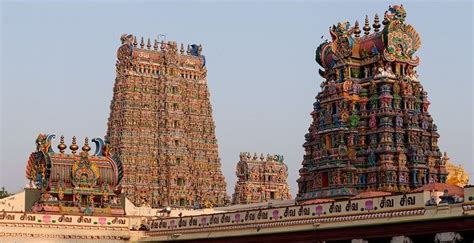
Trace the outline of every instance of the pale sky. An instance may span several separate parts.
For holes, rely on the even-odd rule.
[[[1,85],[0,186],[4,186],[10,191],[20,191],[27,182],[24,173],[29,154],[35,150],[34,140],[39,133],[56,133],[55,148],[62,133],[69,145],[73,135],[77,136],[81,145],[84,137],[104,137],[115,76],[116,49],[120,46],[119,37],[125,33],[148,37],[165,34],[167,39],[179,42],[202,44],[207,63],[209,87],[223,172],[228,185],[228,195],[232,194],[236,178],[235,167],[241,151],[284,154],[289,170],[289,183],[294,197],[297,190],[296,181],[303,157],[304,136],[311,122],[310,112],[322,79],[316,71],[320,68],[314,60],[315,49],[325,39],[329,38],[328,26],[345,20],[362,22],[367,14],[372,22],[375,12],[382,16],[389,5],[401,2],[366,1],[362,2],[323,1],[273,2],[201,2],[183,3],[142,1],[138,2],[86,1],[36,3],[28,0],[17,3],[1,1]],[[464,166],[474,181],[473,122],[473,5],[470,1],[438,2],[404,2],[407,13],[406,22],[414,26],[421,36],[422,46],[416,54],[422,59],[418,70],[421,82],[428,94],[431,105],[430,110],[441,136],[439,143],[442,151],[447,151],[453,162]]]

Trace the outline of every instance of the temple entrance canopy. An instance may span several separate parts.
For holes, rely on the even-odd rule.
[[[67,147],[62,136],[58,148],[60,153],[55,153],[51,145],[54,135],[40,134],[36,140],[37,150],[31,154],[27,164],[26,175],[30,182],[26,192],[27,201],[25,211],[42,212],[75,213],[88,215],[97,214],[111,214],[124,215],[124,201],[121,195],[121,189],[120,182],[123,174],[122,165],[118,159],[110,154],[108,145],[104,143],[102,139],[96,138],[92,140],[96,145],[96,150],[93,154],[89,154],[90,148],[87,137],[81,152],[77,153],[78,147],[75,136],[70,146],[71,154],[64,153]]]

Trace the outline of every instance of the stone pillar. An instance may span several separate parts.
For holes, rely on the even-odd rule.
[[[409,237],[405,236],[394,236],[393,238],[392,236],[391,243],[412,243],[412,241]]]
[[[439,243],[451,243],[462,242],[460,241],[464,238],[458,233],[454,232],[444,232],[442,233],[437,233],[435,236],[434,242]]]
[[[352,238],[351,243],[368,243],[368,241],[363,239],[353,239]]]

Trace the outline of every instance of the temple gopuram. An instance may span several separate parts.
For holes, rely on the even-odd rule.
[[[41,134],[36,138],[36,148],[27,161],[26,177],[29,181],[23,191],[0,199],[0,242],[233,242],[280,242],[369,243],[384,242],[397,243],[430,242],[441,243],[474,242],[474,186],[470,184],[466,171],[450,162],[446,153],[442,156],[437,144],[439,136],[428,110],[429,102],[415,70],[420,60],[414,54],[420,46],[419,36],[411,26],[404,23],[406,13],[402,6],[390,6],[381,23],[377,15],[371,27],[367,17],[361,31],[358,21],[352,28],[348,21],[329,28],[333,41],[321,43],[316,52],[316,61],[325,69],[320,71],[323,81],[312,112],[313,121],[305,138],[303,164],[298,181],[299,191],[295,199],[291,198],[287,184],[288,170],[281,155],[262,155],[241,153],[236,172],[238,179],[232,201],[233,205],[228,205],[224,179],[221,172],[206,80],[205,58],[201,54],[201,46],[178,47],[175,42],[160,42],[141,39],[139,45],[135,36],[124,35],[118,52],[117,73],[106,141],[94,137],[95,149],[93,153],[87,137],[81,149],[74,136],[68,148],[62,135],[56,150],[52,144],[55,135]]]
[[[262,153],[259,157],[256,153],[252,156],[250,153],[244,152],[240,154],[240,160],[237,164],[236,173],[238,179],[235,186],[235,191],[232,200],[232,204],[243,204],[258,203],[273,200],[287,200],[291,199],[289,188],[287,181],[288,173],[288,169],[286,165],[283,161],[283,155],[271,155],[269,154],[265,157]]]
[[[121,38],[122,43],[117,52],[116,77],[106,139],[110,144],[113,152],[123,162],[124,174],[122,186],[127,197],[136,205],[187,207],[207,207],[225,205],[229,200],[226,194],[226,183],[220,169],[221,165],[218,153],[218,149],[206,77],[205,57],[201,53],[203,47],[196,45],[188,45],[186,51],[182,43],[179,49],[176,42],[160,42],[141,39],[139,45],[135,36],[124,34]]]
[[[32,212],[93,215],[125,215],[124,200],[121,196],[121,188],[120,183],[122,179],[123,171],[122,165],[117,157],[111,155],[108,146],[99,137],[92,140],[96,145],[96,149],[93,154],[89,154],[90,148],[87,137],[82,148],[82,152],[78,153],[79,147],[74,136],[70,146],[71,154],[64,153],[67,148],[62,135],[58,148],[60,153],[55,153],[51,145],[54,135],[40,134],[36,140],[36,151],[31,154],[28,161],[26,171],[26,178],[30,181],[26,190],[25,212]]]
[[[416,69],[420,59],[414,55],[421,43],[419,35],[411,25],[405,23],[406,12],[403,6],[391,6],[385,14],[381,24],[377,14],[371,28],[367,15],[363,28],[363,36],[358,21],[352,27],[348,21],[331,26],[329,31],[333,41],[323,43],[316,49],[316,61],[323,69],[318,72],[325,79],[321,84],[321,92],[317,95],[312,114],[313,121],[305,138],[305,153],[298,181],[299,191],[296,200],[306,200],[316,198],[346,198],[354,196],[363,191],[406,192],[429,183],[446,182],[447,173],[438,144],[439,133],[428,111],[430,103],[417,74]]]

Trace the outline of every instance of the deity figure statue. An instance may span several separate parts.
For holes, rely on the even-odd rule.
[[[368,162],[369,166],[375,166],[376,162],[376,156],[374,152],[371,152],[368,157]]]
[[[347,56],[351,55],[352,51],[352,47],[354,42],[352,35],[354,31],[354,28],[350,28],[350,24],[347,20],[346,22],[338,23],[337,25],[333,25],[330,29],[330,33],[333,41],[332,42],[332,52],[339,58],[347,57]]]
[[[58,190],[58,196],[59,200],[63,200],[64,196],[64,192],[62,187],[59,187]]]
[[[401,167],[405,167],[407,158],[406,159],[406,155],[404,153],[400,153],[398,156],[397,163],[398,161],[398,166]]]
[[[413,93],[412,86],[413,85],[408,84],[406,85],[405,86],[406,89],[405,94],[410,95]]]
[[[89,184],[88,183],[87,176],[87,174],[82,174],[80,180],[80,184],[85,185]]]
[[[342,184],[344,184],[344,185],[348,183],[348,177],[346,173],[343,173],[342,176]]]
[[[39,134],[35,142],[37,151],[40,151],[44,153],[50,152],[49,151],[51,147],[51,138],[54,138],[54,135]]]
[[[350,127],[354,129],[355,128],[356,128],[359,122],[360,118],[358,115],[354,114],[352,114],[349,119],[350,120],[349,124],[350,122]]]
[[[370,117],[369,123],[369,127],[372,129],[376,129],[377,127],[377,122],[375,114],[372,114]]]
[[[457,166],[450,162],[446,152],[445,152],[442,160],[443,160],[446,165],[446,168],[448,172],[447,181],[446,181],[448,184],[455,185],[462,187],[466,186],[469,182],[469,178],[468,174],[461,165]]]

